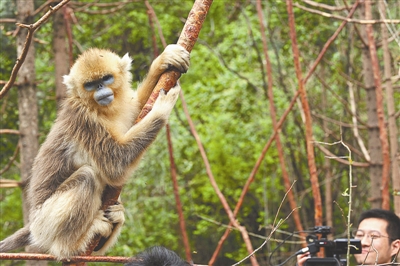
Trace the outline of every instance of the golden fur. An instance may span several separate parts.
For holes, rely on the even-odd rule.
[[[102,193],[107,185],[120,186],[124,184],[145,151],[154,140],[160,130],[164,126],[177,99],[180,89],[178,85],[166,94],[162,91],[156,101],[151,112],[140,122],[134,125],[135,120],[151,93],[161,74],[172,65],[183,73],[189,68],[189,53],[177,45],[170,45],[151,65],[148,75],[136,92],[131,89],[131,75],[130,70],[131,60],[127,54],[121,58],[112,52],[93,48],[81,55],[72,67],[69,75],[64,77],[68,96],[63,103],[56,120],[46,140],[43,144],[35,160],[28,189],[31,208],[30,213],[30,223],[11,236],[0,242],[0,253],[26,245],[34,245],[44,252],[48,252],[62,259],[84,252],[95,235],[100,235],[108,240],[97,253],[102,254],[116,241],[124,220],[124,207],[117,203],[104,212],[100,210]],[[107,82],[106,77],[112,77]]]

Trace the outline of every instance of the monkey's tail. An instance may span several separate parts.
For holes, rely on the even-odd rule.
[[[156,246],[148,249],[138,254],[137,256],[133,257],[131,262],[124,265],[126,266],[189,266],[194,265],[183,260],[174,252],[164,247]]]
[[[0,242],[0,251],[1,253],[6,252],[22,247],[26,246],[31,244],[29,227],[23,227],[10,236]]]

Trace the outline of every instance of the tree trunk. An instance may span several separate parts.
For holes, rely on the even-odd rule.
[[[299,91],[300,95],[301,103],[305,116],[305,134],[306,138],[307,158],[310,176],[313,197],[314,199],[314,220],[316,226],[322,226],[322,203],[319,184],[316,167],[313,140],[312,119],[307,97],[307,93],[305,88],[305,84],[303,80],[302,75],[300,63],[300,56],[297,44],[297,40],[295,28],[295,21],[293,10],[293,5],[292,0],[287,0],[286,2],[287,10],[289,17],[290,36],[292,44],[292,49],[294,61],[295,70],[297,79],[299,84]]]
[[[66,42],[66,27],[64,17],[64,12],[56,12],[53,16],[53,50],[54,54],[55,74],[56,97],[57,103],[58,108],[66,95],[66,88],[63,82],[63,76],[68,74],[69,66],[69,57]],[[63,7],[62,11],[65,11],[65,7]]]
[[[369,169],[370,185],[370,196],[369,200],[372,208],[381,208],[382,201],[381,194],[382,161],[382,154],[381,143],[379,137],[379,131],[376,101],[376,94],[374,81],[374,77],[371,58],[368,46],[364,46],[362,50],[363,79],[366,90],[367,112],[368,120],[367,118],[368,130],[368,148],[371,160]],[[360,29],[362,38],[364,43],[368,43],[366,31],[366,26],[362,26]],[[364,15],[364,5],[361,5],[361,11]]]
[[[19,86],[18,89],[19,126],[21,148],[20,157],[20,169],[21,181],[25,186],[30,178],[32,165],[35,157],[38,151],[39,144],[38,141],[38,116],[36,92],[35,77],[35,65],[34,58],[35,50],[33,45],[30,47],[24,63],[21,67],[17,77]],[[34,11],[34,0],[17,0],[17,21],[26,24],[30,24],[34,21],[31,15]],[[18,57],[22,52],[23,47],[27,34],[27,30],[21,28],[17,35],[17,51]],[[25,190],[22,195],[23,199],[23,205],[24,223],[28,223],[29,204]],[[47,265],[47,262],[43,261],[27,261],[25,265]],[[34,252],[33,248],[27,247],[26,252]]]
[[[388,140],[386,127],[385,122],[383,102],[383,93],[381,83],[379,61],[376,48],[373,31],[373,28],[371,24],[367,24],[366,29],[367,33],[369,50],[371,57],[376,96],[376,111],[378,119],[379,133],[379,138],[381,146],[382,154],[381,196],[382,200],[381,208],[388,210],[390,209],[389,196],[389,182],[390,160]],[[372,19],[371,2],[366,0],[365,4],[366,8],[365,17],[367,20]]]
[[[388,117],[388,123],[390,146],[390,154],[392,170],[392,185],[393,191],[400,191],[400,169],[398,160],[396,158],[396,154],[399,154],[397,135],[398,130],[397,129],[395,114],[395,105],[394,100],[393,89],[391,79],[392,74],[391,63],[391,58],[389,49],[388,44],[388,35],[387,28],[386,24],[382,24],[381,27],[382,37],[382,41],[384,64],[384,76],[386,93],[386,97]],[[394,210],[397,215],[400,216],[400,196],[394,196]],[[385,14],[386,8],[384,2],[380,0],[379,5],[381,19],[386,19]]]

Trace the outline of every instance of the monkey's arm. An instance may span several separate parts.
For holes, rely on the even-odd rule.
[[[102,177],[106,179],[107,184],[114,186],[119,186],[123,185],[131,172],[139,161],[145,151],[156,138],[158,133],[166,123],[179,95],[180,87],[177,85],[168,92],[168,94],[162,91],[156,101],[151,112],[142,120],[130,128],[125,134],[121,135],[113,131],[112,124],[106,129],[112,134],[100,133],[107,136],[102,138],[100,143],[85,142],[83,138],[81,142],[89,152],[91,154],[102,154],[93,158],[97,167],[102,174]],[[118,158],[114,160],[110,160],[110,158]]]
[[[184,73],[188,70],[190,63],[190,57],[189,52],[185,50],[182,46],[173,44],[174,45],[168,45],[160,56],[159,56],[154,60],[146,77],[139,87],[137,91],[138,100],[140,104],[140,109],[142,109],[145,104],[150,96],[161,75],[167,70],[173,67],[182,73]]]

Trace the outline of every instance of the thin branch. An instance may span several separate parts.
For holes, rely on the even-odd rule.
[[[346,226],[347,226],[347,235],[348,245],[350,245],[350,241],[351,235],[350,237],[351,217],[352,208],[353,188],[354,188],[353,181],[352,167],[354,162],[353,162],[352,158],[351,149],[344,143],[342,139],[339,141],[334,143],[318,142],[314,142],[318,145],[322,145],[321,144],[330,146],[340,144],[345,147],[348,152],[347,156],[336,157],[336,156],[332,157],[332,159],[339,158],[343,158],[347,159],[349,167],[349,187],[346,192],[341,195],[346,196],[349,198],[348,203],[348,210]],[[350,249],[348,249],[347,252],[347,261],[349,261],[350,257]]]
[[[14,18],[2,18],[1,20],[0,18],[0,23],[16,23],[16,19]]]
[[[231,225],[222,223],[207,217],[197,214],[196,215],[197,217],[203,220],[216,225],[232,230],[238,231],[238,229]],[[264,235],[257,234],[255,233],[249,232],[248,234],[253,237],[265,240],[269,238]],[[294,241],[286,240],[285,243],[290,244],[304,244],[305,240]],[[276,230],[274,231],[276,232],[288,235],[292,235],[292,233],[283,230],[275,229],[274,228],[276,227],[272,227],[272,230]],[[284,239],[270,238],[270,240],[275,242],[282,243]],[[293,238],[294,237],[302,238],[302,236],[295,234],[293,234]],[[268,227],[263,227],[266,228],[270,228]]]
[[[252,258],[252,256],[264,246],[268,243],[273,234],[290,216],[296,209],[293,209],[284,219],[280,219],[277,224],[276,222],[277,218],[283,204],[289,192],[290,191],[291,191],[295,182],[293,182],[289,190],[285,193],[284,197],[281,201],[274,219],[273,226],[273,228],[268,237],[258,248],[254,250],[254,252],[250,254],[246,257],[233,265],[231,266],[236,266],[240,264],[244,261],[248,259],[249,257]]]
[[[115,1],[108,3],[99,3],[99,0],[95,1],[89,2],[79,2],[75,1],[71,2],[71,6],[75,7],[75,10],[80,12],[81,11],[90,7],[107,8],[118,6],[122,4],[125,4],[129,2],[139,2],[142,0],[128,0],[116,2]]]
[[[62,261],[66,263],[77,262],[100,262],[119,263],[124,263],[133,262],[139,260],[132,257],[110,256],[74,256],[67,260]],[[56,257],[52,255],[47,254],[29,253],[0,253],[0,260],[39,260],[54,261],[58,261]],[[204,266],[206,265],[194,264],[192,266]]]
[[[349,162],[349,160],[343,160],[342,157],[338,157],[336,156],[331,152],[323,146],[318,142],[314,142],[314,143],[325,155],[325,156],[333,159],[343,164],[347,165],[351,164]],[[370,164],[368,163],[358,162],[352,161],[351,163],[353,166],[366,168],[370,166]]]
[[[55,0],[48,0],[44,3],[38,8],[34,11],[32,15],[34,16],[38,14],[44,10],[46,8],[51,5],[54,1]]]
[[[347,82],[348,87],[349,91],[349,95],[351,107],[352,120],[353,124],[353,134],[356,139],[363,154],[367,161],[370,162],[371,159],[368,151],[364,144],[363,140],[359,134],[357,120],[356,115],[357,111],[356,110],[356,104],[354,95],[353,84],[349,82]]]
[[[22,187],[22,182],[20,182],[16,180],[0,179],[0,188],[9,188]],[[1,172],[0,174],[2,174]]]
[[[119,4],[113,4],[114,7],[112,8],[107,9],[103,10],[96,10],[80,9],[79,12],[84,13],[90,14],[92,15],[96,14],[97,15],[102,15],[111,14],[116,12],[120,10],[126,6],[126,5],[130,3],[130,1],[125,1],[127,2],[119,2]]]
[[[21,54],[13,68],[11,74],[9,81],[6,84],[0,91],[0,99],[2,99],[5,95],[11,88],[16,79],[18,72],[22,65],[25,60],[27,54],[33,37],[34,32],[43,24],[47,21],[52,14],[56,12],[62,7],[67,4],[71,0],[63,0],[58,4],[54,7],[50,7],[48,12],[39,19],[36,23],[29,25],[21,24],[17,23],[17,26],[29,29],[28,30],[28,34]]]
[[[4,174],[5,172],[9,170],[11,166],[16,159],[20,149],[20,142],[18,142],[17,146],[13,154],[13,155],[8,162],[4,168],[0,170],[0,175]]]
[[[39,260],[54,261],[58,261],[56,257],[52,255],[47,254],[27,253],[0,253],[0,260]],[[122,263],[126,263],[133,260],[133,258],[127,257],[122,257],[100,256],[74,256],[67,260],[62,260],[65,262],[107,262]]]
[[[346,122],[336,120],[318,113],[314,111],[312,111],[312,116],[328,122],[339,126],[347,128],[351,128],[355,126],[353,124],[345,123]],[[357,126],[358,129],[365,129],[368,127],[362,126]]]
[[[147,0],[145,2],[146,7],[148,8],[148,12],[149,12],[151,17],[153,18],[157,25],[158,32],[160,39],[161,42],[164,48],[165,46],[166,48],[167,44],[164,37],[160,23],[156,14],[153,8]]]
[[[368,25],[384,23],[387,23],[400,24],[400,20],[390,19],[392,20],[386,20],[388,19],[382,20],[378,20],[368,19],[364,20],[348,18],[342,16],[336,15],[309,8],[303,6],[298,3],[294,3],[293,5],[303,10],[311,13],[320,15],[326,17],[344,21],[351,23],[363,24],[363,25],[367,24]]]
[[[325,44],[323,48],[319,54],[317,58],[314,62],[307,75],[304,80],[304,83],[306,83],[309,78],[315,70],[317,66],[323,57],[326,52],[328,48],[331,44],[336,38],[347,23],[347,21],[343,21],[336,31],[335,32],[329,39]],[[353,6],[347,17],[347,19],[350,19],[353,15],[359,3],[359,0],[357,0],[355,4]]]
[[[400,39],[398,37],[398,30],[397,32],[393,32],[395,31],[394,25],[389,25],[389,23],[385,23],[385,25],[391,34],[392,38],[395,40],[399,47],[400,45]],[[386,17],[384,11],[386,2],[380,2],[378,8],[381,18],[385,19]],[[386,42],[389,40],[382,40],[382,42]],[[393,26],[394,29],[393,30],[391,26]],[[387,34],[388,33],[384,34],[387,35]]]
[[[20,133],[20,131],[19,130],[7,129],[0,129],[0,134],[12,134],[19,135]]]
[[[347,10],[347,7],[345,6],[333,6],[321,3],[319,3],[309,0],[301,0],[305,3],[312,6],[325,9],[331,11],[340,11]]]

